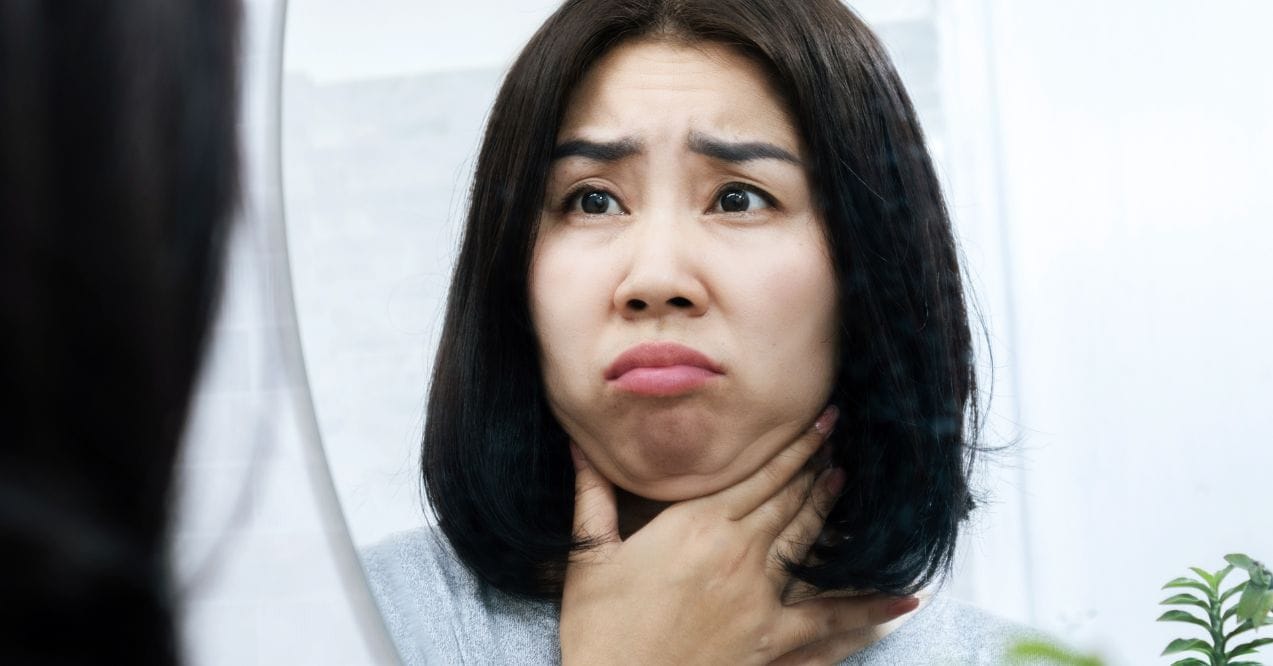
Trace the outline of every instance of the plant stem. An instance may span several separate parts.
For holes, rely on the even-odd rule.
[[[1211,598],[1211,606],[1209,611],[1213,649],[1212,656],[1212,666],[1227,666],[1226,650],[1221,604],[1217,595],[1213,594]]]

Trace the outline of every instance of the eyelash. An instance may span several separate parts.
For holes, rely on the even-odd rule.
[[[713,194],[713,209],[725,193],[732,190],[741,190],[760,197],[773,209],[779,208],[778,202],[768,193],[754,185],[738,182],[731,182],[723,185]],[[610,196],[618,204],[618,199],[609,190],[595,185],[583,184],[573,189],[564,196],[559,206],[562,212],[567,214],[575,212],[574,208],[580,197],[593,192],[600,192]],[[749,213],[723,213],[734,215],[745,215]],[[583,213],[587,215],[597,215],[593,214]]]
[[[597,192],[605,193],[617,202],[617,198],[607,189],[595,185],[583,184],[571,190],[562,200],[559,207],[564,214],[575,212],[574,208],[579,199],[586,194]]]
[[[736,182],[731,182],[724,185],[715,192],[713,199],[713,208],[718,204],[722,196],[727,192],[731,190],[741,190],[753,195],[760,197],[769,207],[775,209],[779,208],[778,202],[767,192],[755,186],[746,183]],[[726,213],[724,214],[741,215],[751,214],[748,212],[740,213]]]

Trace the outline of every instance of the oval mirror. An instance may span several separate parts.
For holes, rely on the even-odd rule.
[[[1007,3],[984,0],[872,0],[851,3],[887,46],[918,110],[944,188],[985,339],[979,350],[987,445],[1011,445],[978,469],[977,482],[991,497],[964,532],[949,592],[996,614],[1052,632],[1118,663],[1145,663],[1190,628],[1157,622],[1162,585],[1197,565],[1213,572],[1234,552],[1273,558],[1267,503],[1273,447],[1266,446],[1273,368],[1273,296],[1264,264],[1273,242],[1273,199],[1267,195],[1273,160],[1273,44],[1261,32],[1273,19],[1273,6],[1235,0],[1214,3],[1150,2]],[[481,0],[443,5],[393,0],[356,4],[316,0],[289,8],[284,71],[283,166],[290,258],[305,359],[324,447],[351,534],[362,548],[430,520],[424,508],[418,459],[431,371],[482,127],[508,65],[556,2]]]

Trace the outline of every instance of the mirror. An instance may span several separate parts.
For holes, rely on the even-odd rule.
[[[979,367],[990,399],[985,443],[1019,442],[976,477],[993,497],[964,532],[950,593],[999,615],[1046,630],[1119,663],[1144,663],[1185,630],[1156,620],[1164,583],[1196,566],[1217,570],[1228,552],[1273,558],[1273,537],[1266,511],[1273,447],[1268,447],[1268,399],[1273,392],[1273,294],[1263,264],[1273,240],[1273,201],[1267,194],[1273,160],[1273,47],[1258,29],[1273,20],[1273,7],[1247,2],[1079,2],[1061,6],[968,0],[870,1],[851,3],[887,46],[917,107],[940,176],[994,360],[983,352]],[[289,8],[283,107],[283,174],[289,248],[302,344],[323,444],[351,534],[360,547],[425,523],[418,460],[429,380],[482,126],[507,66],[557,3],[483,0],[442,7],[391,0],[353,6],[322,0]]]

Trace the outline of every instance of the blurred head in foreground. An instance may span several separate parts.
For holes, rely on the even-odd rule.
[[[172,663],[179,659],[166,539],[174,462],[220,283],[223,248],[237,193],[237,35],[241,10],[234,0],[63,3],[15,0],[0,3],[0,387],[0,632],[0,663]]]

